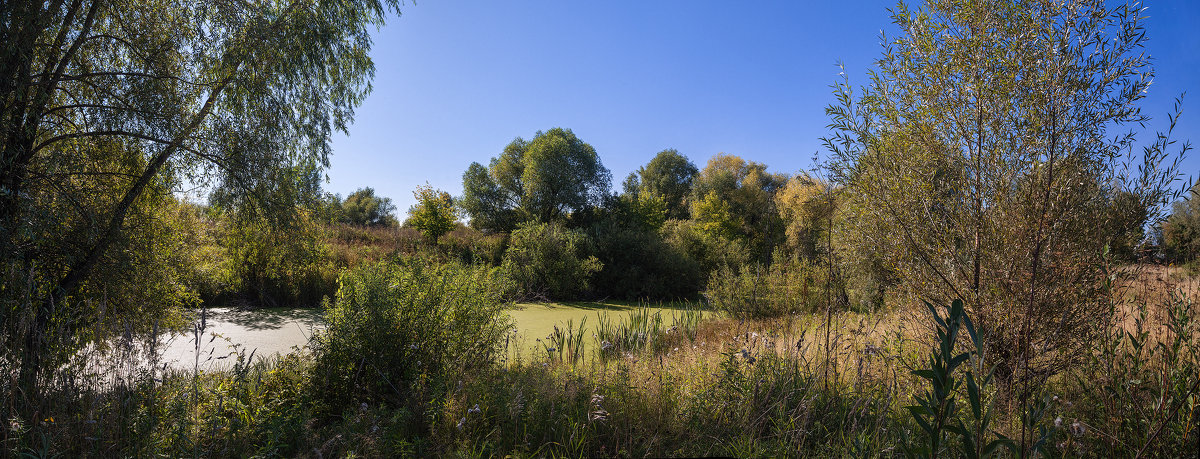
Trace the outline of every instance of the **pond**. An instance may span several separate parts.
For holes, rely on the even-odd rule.
[[[320,308],[273,308],[251,309],[227,308],[209,308],[206,328],[200,340],[200,368],[226,368],[232,365],[235,358],[230,356],[243,349],[248,357],[253,350],[256,359],[277,353],[285,354],[305,345],[314,332],[323,327]],[[191,333],[167,336],[162,358],[162,362],[173,368],[189,369],[193,367],[197,354],[195,335]]]
[[[208,309],[207,326],[200,340],[199,361],[201,369],[230,368],[236,359],[236,352],[243,351],[248,357],[253,350],[255,359],[264,358],[276,353],[286,354],[306,345],[313,333],[324,328],[320,308],[278,308],[244,309],[219,307]],[[564,324],[569,320],[577,325],[586,318],[589,331],[595,326],[599,315],[604,314],[619,322],[640,307],[625,303],[572,302],[558,303],[519,304],[508,311],[516,328],[519,343],[509,343],[528,352],[535,350],[533,342],[548,335],[556,325]],[[191,369],[196,362],[197,352],[194,334],[188,333],[163,337],[166,341],[161,362],[178,369]],[[674,314],[681,311],[682,305],[669,304],[649,307],[652,313],[661,313],[668,326]]]

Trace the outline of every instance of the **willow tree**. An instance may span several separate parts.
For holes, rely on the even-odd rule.
[[[512,231],[519,223],[532,221],[545,223],[563,220],[572,215],[599,206],[608,195],[611,183],[611,173],[602,164],[594,148],[581,140],[570,129],[554,128],[544,132],[540,131],[529,141],[519,138],[507,145],[501,155],[492,159],[488,167],[473,162],[463,176],[464,194],[461,201],[462,208],[470,217],[472,227],[500,231]]]
[[[101,276],[124,268],[114,247],[127,243],[132,220],[156,199],[185,185],[216,186],[251,191],[281,168],[327,164],[332,129],[345,130],[353,111],[370,88],[369,29],[380,25],[395,0],[273,0],[257,2],[150,0],[0,1],[0,118],[0,257],[4,257],[3,320],[5,335],[2,360],[20,362],[22,387],[35,388],[43,371],[80,344],[78,338],[94,319],[95,310],[86,299],[118,286],[105,283]]]
[[[902,3],[892,12],[899,38],[887,39],[869,83],[857,95],[845,79],[834,86],[839,102],[827,109],[835,135],[826,139],[835,179],[846,187],[855,230],[874,246],[885,248],[888,262],[908,292],[943,304],[961,297],[989,338],[1000,376],[1046,376],[1064,367],[1110,315],[1104,291],[1104,246],[1117,226],[1130,224],[1112,221],[1112,201],[1125,192],[1156,217],[1169,199],[1169,186],[1176,177],[1178,156],[1171,162],[1169,132],[1155,137],[1145,149],[1137,148],[1136,129],[1147,119],[1137,107],[1154,76],[1144,47],[1143,19],[1139,5],[1123,3],[1110,7],[1100,0],[1019,1],[931,1],[914,11]]]

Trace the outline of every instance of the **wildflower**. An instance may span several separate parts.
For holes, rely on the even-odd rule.
[[[613,344],[606,340],[605,340],[601,342],[601,349],[605,351],[607,351],[613,348]]]
[[[462,430],[464,425],[466,421],[466,417],[462,417],[458,422],[456,426],[458,430]]]
[[[364,402],[360,404],[360,412],[366,412],[368,408],[368,404]]]
[[[1085,425],[1077,420],[1070,425],[1070,433],[1075,436],[1081,436],[1085,434],[1087,430]]]
[[[481,413],[482,410],[480,408],[478,404],[475,404],[473,408],[467,410],[468,415],[473,414]]]
[[[1061,415],[1054,420],[1054,424],[1055,428],[1060,428],[1062,427],[1062,423],[1063,421]]]

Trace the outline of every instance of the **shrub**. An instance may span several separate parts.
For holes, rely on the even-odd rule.
[[[722,266],[729,266],[738,267],[747,262],[749,258],[744,244],[737,241],[714,236],[702,229],[700,224],[691,220],[669,220],[664,223],[661,232],[664,241],[671,247],[697,263],[703,276],[708,276]]]
[[[505,284],[495,270],[454,264],[431,264],[418,259],[404,265],[381,263],[363,266],[345,273],[340,278],[336,298],[326,311],[327,329],[315,336],[313,382],[331,409],[348,406],[352,402],[387,402],[408,409],[410,413],[423,413],[420,407],[445,389],[445,381],[452,375],[490,364],[502,347],[501,339],[510,328],[509,320],[503,315]]]
[[[516,284],[520,294],[531,297],[537,296],[568,299],[576,297],[589,290],[591,276],[602,268],[602,264],[595,257],[586,255],[589,241],[580,231],[567,229],[558,223],[525,223],[511,234],[510,246],[503,259],[502,269]]]
[[[828,270],[800,259],[785,257],[777,255],[775,261],[770,265],[747,264],[737,268],[727,266],[721,267],[710,278],[704,296],[712,307],[740,319],[766,318],[805,312],[815,312],[832,298],[836,302],[845,303],[844,290],[839,279],[835,278],[830,284]],[[831,288],[833,296],[827,297]]]
[[[1139,457],[1183,457],[1196,452],[1197,419],[1200,415],[1200,326],[1194,301],[1185,291],[1168,291],[1160,300],[1135,299],[1129,310],[1118,313],[1118,323],[1092,342],[1088,358],[1070,383],[1080,398],[1067,406],[1062,415],[1068,424],[1061,446],[1066,452],[1082,456]]]
[[[593,284],[598,295],[633,300],[672,300],[695,297],[702,286],[703,279],[699,263],[665,242],[657,232],[630,228],[621,228],[614,225],[597,225],[592,232],[596,247],[596,255],[603,264],[603,268],[595,276]]]

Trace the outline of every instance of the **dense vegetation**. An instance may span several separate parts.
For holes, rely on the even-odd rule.
[[[1,8],[0,51],[0,258],[0,375],[4,454],[119,456],[733,455],[738,456],[1180,456],[1200,445],[1200,320],[1192,299],[1200,290],[1200,198],[1179,192],[1179,159],[1191,148],[1162,133],[1140,144],[1136,133],[1112,135],[1146,121],[1138,106],[1151,77],[1138,10],[1096,2],[927,2],[920,10],[894,9],[900,36],[890,39],[867,85],[836,82],[827,160],[816,170],[785,173],[720,152],[700,167],[674,149],[663,150],[625,179],[619,193],[595,149],[568,129],[554,128],[512,141],[488,162],[468,165],[459,197],[424,185],[402,223],[391,200],[366,187],[343,198],[320,190],[331,130],[345,128],[372,75],[367,30],[398,5],[372,1],[275,3],[233,7],[225,2],[104,2],[79,0]],[[322,307],[326,326],[302,352],[264,359],[239,351],[218,371],[161,367],[158,352],[163,333],[189,331],[201,341],[210,305]],[[699,308],[563,324],[533,343],[515,336],[506,310],[513,302],[588,299],[682,302]],[[210,189],[203,205],[175,193],[187,184]]]

